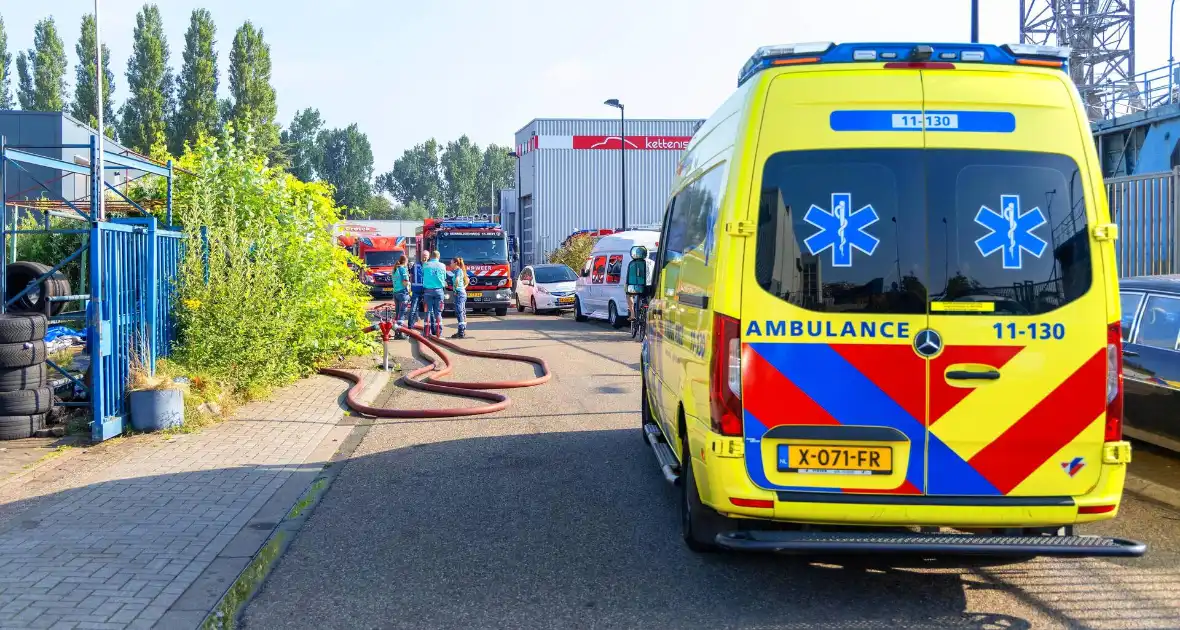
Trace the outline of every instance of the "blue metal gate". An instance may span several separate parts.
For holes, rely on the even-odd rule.
[[[53,266],[50,272],[33,283],[38,285],[72,260],[80,258],[86,263],[88,293],[53,299],[61,301],[83,301],[86,308],[75,313],[63,313],[53,322],[67,320],[72,316],[85,320],[90,365],[88,383],[82,383],[59,366],[49,364],[87,392],[87,402],[66,404],[87,406],[92,410],[91,437],[96,442],[122,434],[127,413],[127,391],[132,370],[138,367],[154,374],[157,358],[167,356],[176,340],[174,307],[185,242],[184,233],[162,228],[154,217],[105,180],[97,170],[97,149],[93,137],[89,145],[67,145],[52,148],[90,148],[90,164],[85,166],[38,154],[23,147],[9,148],[0,137],[0,195],[4,195],[8,167],[30,176],[30,166],[89,178],[90,200],[59,199],[70,212],[45,211],[43,232],[85,234],[88,243]],[[171,222],[172,164],[162,165],[134,156],[103,152],[106,168],[161,176],[167,179],[167,218]],[[101,220],[92,201],[109,190],[142,213],[142,217]],[[9,248],[8,236],[14,237],[29,230],[21,230],[9,208],[14,200],[2,199],[0,248]],[[5,277],[9,251],[0,251],[0,313],[6,310],[33,286],[6,300]],[[50,215],[82,222],[76,229],[51,229]],[[53,193],[38,180],[42,188]]]

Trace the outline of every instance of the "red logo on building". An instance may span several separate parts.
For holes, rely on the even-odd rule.
[[[685,150],[691,140],[691,136],[626,136],[626,149],[631,150]],[[621,137],[617,136],[572,136],[572,149],[594,149],[617,150],[622,146]]]

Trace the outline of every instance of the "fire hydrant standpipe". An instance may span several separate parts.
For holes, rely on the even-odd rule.
[[[398,326],[397,330],[411,337],[430,350],[438,359],[432,364],[415,369],[404,377],[405,384],[414,389],[435,393],[489,401],[489,404],[466,407],[409,410],[377,407],[362,404],[357,399],[362,390],[361,377],[353,372],[331,368],[322,368],[319,373],[347,380],[353,383],[346,396],[348,406],[358,413],[379,418],[416,418],[420,419],[460,417],[493,413],[507,408],[512,400],[506,395],[488,390],[530,387],[540,385],[548,381],[552,375],[543,359],[522,355],[472,350],[442,339],[429,338],[412,329]],[[439,346],[448,348],[460,354],[476,357],[529,363],[541,367],[542,375],[530,379],[511,381],[465,382],[444,381],[438,380],[452,372],[453,366],[450,355]],[[373,325],[364,332],[379,330]]]

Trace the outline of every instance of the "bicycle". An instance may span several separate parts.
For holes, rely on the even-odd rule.
[[[637,303],[636,312],[632,314],[631,321],[631,334],[632,338],[642,340],[646,332],[648,301],[647,297],[640,297]]]

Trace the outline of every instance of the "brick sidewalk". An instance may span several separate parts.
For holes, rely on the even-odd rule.
[[[113,446],[118,454],[92,469],[85,454],[73,456],[78,476],[48,493],[12,501],[0,497],[0,510],[18,515],[0,523],[0,628],[132,628],[196,626],[221,596],[352,429],[343,419],[340,397],[347,384],[329,377],[315,376],[277,392],[273,400],[244,406],[231,420],[197,433],[167,438],[156,436]],[[366,375],[368,399],[379,391],[387,378],[381,372]]]

